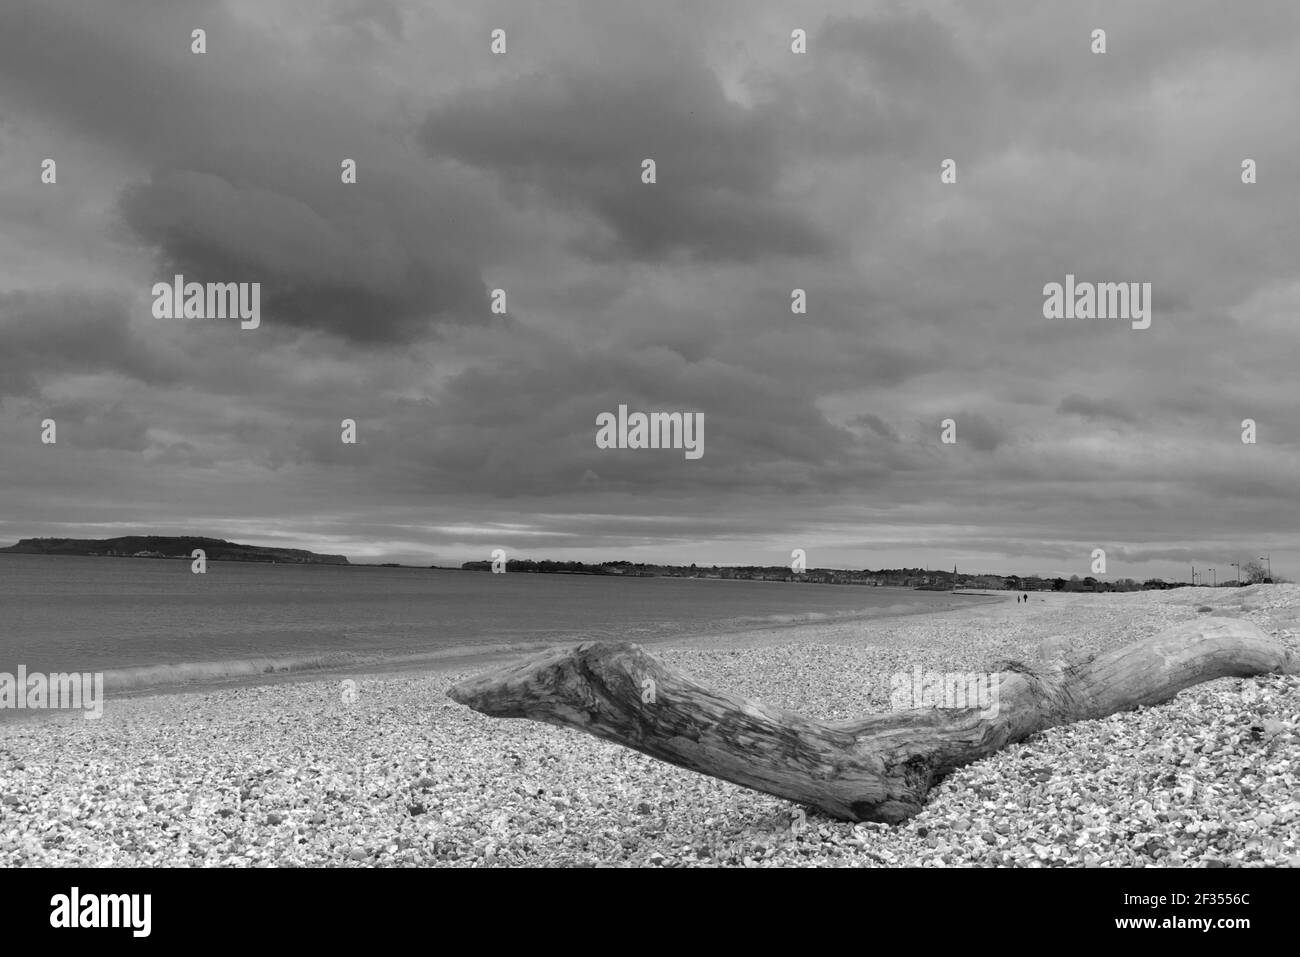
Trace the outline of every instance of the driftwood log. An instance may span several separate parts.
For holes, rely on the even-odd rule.
[[[897,823],[919,812],[932,785],[950,772],[1044,729],[1167,701],[1184,688],[1219,677],[1300,671],[1300,659],[1245,620],[1206,617],[1191,621],[1113,651],[1030,667],[1008,662],[988,676],[997,683],[997,709],[913,709],[835,722],[810,719],[756,700],[705,687],[663,664],[632,643],[588,643],[552,652],[458,683],[449,692],[451,699],[490,716],[530,719],[581,730],[685,768],[817,808],[836,818]]]

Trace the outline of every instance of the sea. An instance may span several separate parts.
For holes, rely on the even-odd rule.
[[[501,656],[587,640],[620,640],[652,645],[686,637],[930,612],[973,601],[969,597],[899,588],[702,579],[617,577],[487,572],[401,567],[208,562],[205,574],[193,574],[190,561],[151,559],[0,554],[0,673],[103,672],[107,692],[144,692],[188,685],[211,685],[258,676],[288,676],[338,670],[385,670]]]

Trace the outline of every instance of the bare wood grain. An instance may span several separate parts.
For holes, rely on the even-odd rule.
[[[523,662],[460,682],[448,691],[451,699],[490,716],[529,719],[581,730],[679,766],[817,808],[837,818],[897,823],[918,813],[931,786],[948,773],[1044,729],[1166,701],[1187,687],[1216,678],[1276,672],[1300,673],[1300,660],[1246,620],[1201,617],[1103,655],[997,670],[998,706],[995,715],[972,708],[898,711],[841,722],[816,721],[753,699],[706,687],[658,661],[634,643],[588,643],[535,656]]]

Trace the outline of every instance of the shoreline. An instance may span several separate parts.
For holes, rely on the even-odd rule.
[[[802,833],[791,830],[791,803],[683,770],[575,731],[529,722],[485,718],[446,699],[449,684],[482,668],[358,675],[355,701],[344,701],[337,680],[303,680],[117,699],[96,722],[63,712],[59,720],[0,724],[0,865],[255,866],[1081,866],[1093,865],[1270,866],[1299,864],[1300,795],[1290,769],[1300,760],[1300,681],[1294,675],[1220,679],[1192,687],[1163,705],[1052,729],[955,772],[934,788],[921,814],[898,826],[850,824],[810,812]],[[1296,585],[1113,595],[1068,594],[1032,603],[983,602],[917,616],[758,630],[653,646],[653,654],[700,681],[826,721],[889,710],[889,676],[913,669],[970,670],[996,658],[1033,658],[1047,641],[1098,651],[1146,636],[1213,606],[1216,614],[1249,618],[1293,648],[1300,644],[1300,589]]]
[[[295,660],[286,657],[234,659],[227,662],[180,662],[105,670],[105,702],[280,684],[363,678],[405,673],[446,673],[479,670],[590,638],[557,642],[536,641],[489,644],[454,644],[427,652],[364,660],[319,664],[285,664]],[[728,627],[719,631],[679,634],[637,641],[648,648],[705,646],[737,636],[771,633],[775,636],[802,629],[849,628],[872,623],[966,611],[970,604],[959,608],[918,606],[913,610],[872,615],[871,609],[840,617],[767,623],[747,628]],[[240,673],[121,685],[122,675],[148,672],[163,673],[172,668],[181,671],[236,665],[244,667]],[[0,709],[0,725],[21,721],[38,721],[58,715],[52,711]],[[1014,593],[984,592],[956,592],[955,597],[986,599],[979,604],[996,604],[999,598],[1007,602]],[[328,657],[345,658],[348,652],[301,656],[296,662]],[[912,589],[896,589],[901,595],[911,593]],[[114,688],[110,679],[120,682]]]

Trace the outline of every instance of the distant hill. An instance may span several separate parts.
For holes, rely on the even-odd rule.
[[[15,545],[0,549],[4,553],[121,557],[172,558],[190,559],[193,549],[203,549],[207,560],[317,564],[350,564],[345,556],[316,554],[308,550],[254,546],[200,537],[128,536],[101,540],[46,538],[22,539]]]

